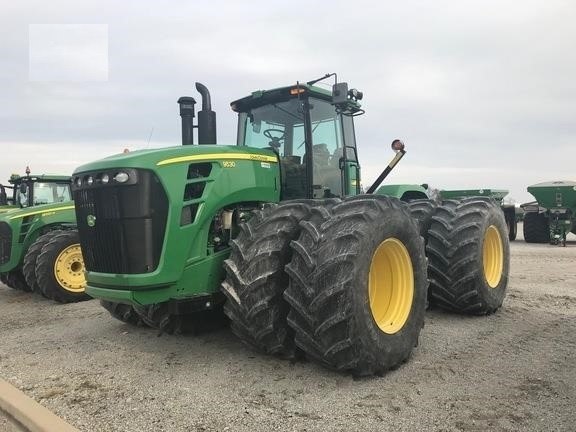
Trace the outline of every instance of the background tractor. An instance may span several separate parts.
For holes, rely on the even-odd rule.
[[[566,245],[566,235],[570,232],[576,234],[576,182],[568,181],[551,181],[528,186],[527,190],[535,197],[536,201],[520,205],[524,211],[523,233],[525,241],[529,243],[545,243]]]
[[[189,97],[179,98],[183,146],[137,151],[104,159],[78,167],[73,174],[73,189],[79,233],[87,272],[87,293],[98,299],[117,318],[131,322],[135,313],[147,324],[166,332],[179,332],[204,323],[213,311],[223,307],[234,333],[246,344],[264,353],[293,358],[304,355],[334,369],[360,375],[379,374],[406,361],[417,342],[423,323],[429,284],[438,305],[460,313],[489,314],[501,307],[507,284],[509,265],[509,248],[505,221],[499,207],[491,198],[477,197],[412,207],[398,199],[372,193],[405,153],[402,142],[394,140],[395,156],[366,194],[360,194],[360,168],[354,130],[354,118],[363,113],[360,104],[362,93],[338,81],[329,90],[315,84],[322,79],[269,90],[259,90],[230,104],[238,116],[237,145],[216,145],[216,120],[205,85],[195,84],[203,99],[197,125],[193,124],[195,101]],[[193,145],[196,128],[199,145]],[[421,233],[425,230],[427,246]]]
[[[85,288],[84,268],[75,219],[74,204],[71,200],[70,176],[30,176],[28,172],[26,177],[12,176],[11,181],[15,192],[12,199],[15,205],[0,213],[0,281],[9,287],[25,291],[35,291],[50,299],[64,303],[90,299],[84,292]]]

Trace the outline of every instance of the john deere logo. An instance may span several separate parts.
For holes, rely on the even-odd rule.
[[[89,227],[94,227],[96,223],[96,216],[92,215],[88,215],[86,219]]]

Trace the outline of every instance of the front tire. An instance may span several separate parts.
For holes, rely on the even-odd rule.
[[[378,375],[396,367],[408,359],[423,327],[427,291],[426,262],[423,239],[419,234],[419,227],[404,204],[396,199],[383,196],[363,195],[348,199],[329,210],[322,208],[313,209],[312,218],[301,223],[302,230],[298,240],[292,242],[294,257],[286,269],[290,277],[290,284],[284,295],[291,307],[287,322],[296,331],[295,343],[311,358],[337,371],[351,371],[355,376]]]
[[[37,259],[36,272],[36,279],[41,292],[48,298],[61,303],[77,302],[91,299],[85,292],[86,282],[84,274],[85,269],[80,246],[78,232],[74,230],[69,230],[53,236],[51,240],[44,245]]]
[[[241,225],[241,231],[231,243],[231,255],[224,263],[226,278],[222,284],[222,291],[227,299],[224,310],[231,322],[231,329],[241,341],[261,352],[280,356],[286,358],[293,358],[296,354],[293,331],[286,323],[289,307],[282,295],[288,285],[288,276],[283,268],[291,261],[292,253],[289,245],[298,235],[300,231],[299,222],[309,216],[314,201],[303,200],[283,203],[276,206],[271,206],[255,213],[246,224]]]
[[[459,313],[478,315],[490,314],[500,308],[505,297],[508,280],[510,256],[507,226],[502,211],[493,200],[476,197],[472,197],[459,201],[445,201],[436,211],[429,233],[429,240],[426,248],[429,264],[430,293],[435,305],[447,310]]]

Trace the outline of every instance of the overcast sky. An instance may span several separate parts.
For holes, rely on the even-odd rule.
[[[390,142],[397,137],[405,141],[408,153],[386,182],[391,183],[427,183],[441,189],[483,187],[510,189],[509,197],[518,203],[534,200],[525,190],[528,185],[549,180],[576,180],[576,4],[573,0],[519,1],[502,0],[366,1],[188,1],[37,1],[1,2],[0,17],[0,182],[29,165],[34,173],[71,173],[78,165],[123,151],[180,144],[180,121],[176,100],[184,94],[199,98],[193,86],[197,80],[208,86],[218,118],[218,143],[235,144],[236,118],[228,103],[255,90],[288,85],[336,71],[339,79],[364,92],[365,115],[355,119],[364,186],[368,186],[391,159]]]

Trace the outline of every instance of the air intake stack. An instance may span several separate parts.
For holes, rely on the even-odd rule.
[[[182,145],[194,145],[193,132],[194,124],[193,119],[195,116],[195,106],[196,102],[194,98],[185,96],[179,98],[177,102],[180,106],[180,115],[182,119]]]

